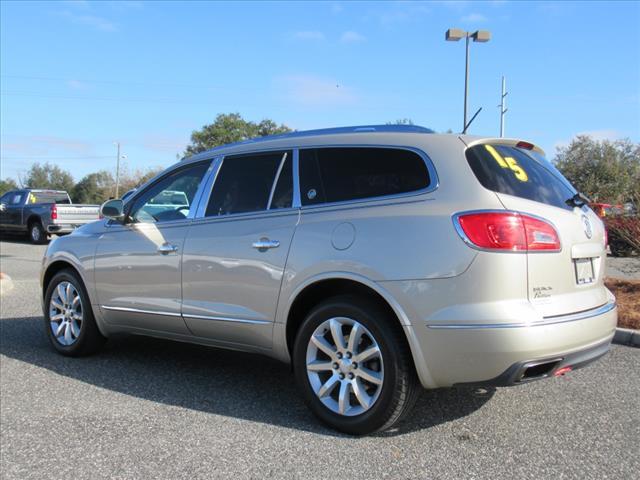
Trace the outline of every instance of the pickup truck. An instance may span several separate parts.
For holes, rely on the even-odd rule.
[[[64,234],[72,232],[75,228],[98,219],[99,215],[99,205],[72,204],[70,197],[66,191],[35,189],[22,189],[6,192],[0,199],[0,233],[27,234],[33,244],[45,243],[51,234]]]

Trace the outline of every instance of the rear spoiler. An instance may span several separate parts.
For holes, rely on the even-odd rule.
[[[459,139],[468,147],[485,144],[510,146],[523,148],[534,151],[544,156],[546,156],[544,151],[538,146],[530,142],[519,139],[503,138],[482,138],[466,136],[459,136]]]

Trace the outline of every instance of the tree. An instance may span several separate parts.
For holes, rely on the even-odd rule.
[[[389,125],[414,125],[414,122],[409,118],[402,118],[394,121],[387,122],[386,124]]]
[[[115,187],[115,183],[112,175],[109,171],[104,170],[89,174],[82,178],[75,186],[71,195],[74,203],[101,204],[114,194]]]
[[[125,167],[121,169],[120,182],[120,196],[121,196],[128,191],[139,187],[143,184],[163,171],[165,170],[160,167],[151,168],[144,170],[138,169],[132,172],[131,172]]]
[[[9,191],[17,189],[18,187],[17,183],[12,179],[11,178],[7,178],[3,180],[0,180],[0,196]]]
[[[555,161],[557,167],[577,189],[595,202],[624,203],[640,197],[640,144],[635,144],[628,139],[613,141],[605,140],[599,141],[585,135],[578,135],[567,147],[558,147]]]
[[[229,114],[219,114],[212,124],[206,125],[199,130],[193,132],[191,136],[191,144],[186,147],[185,156],[189,156],[215,147],[221,145],[242,141],[252,138],[289,132],[292,130],[284,124],[279,125],[272,120],[268,119],[263,120],[258,123],[244,120],[239,113],[231,113]]]
[[[68,192],[72,192],[75,183],[70,172],[63,170],[56,165],[52,165],[47,162],[43,164],[37,163],[33,164],[22,182],[25,187],[34,188],[52,189],[57,190],[64,190]]]

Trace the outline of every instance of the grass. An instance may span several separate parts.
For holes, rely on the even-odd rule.
[[[616,297],[618,308],[618,327],[627,328],[640,330],[640,281],[635,280],[633,281],[616,279],[608,277],[605,281],[606,286],[613,292]]]

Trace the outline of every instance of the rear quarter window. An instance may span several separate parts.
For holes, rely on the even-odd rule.
[[[466,152],[467,161],[479,182],[486,188],[495,192],[523,198],[553,206],[570,210],[573,208],[565,202],[577,192],[570,184],[548,161],[538,154],[512,146],[484,144],[471,147]]]
[[[300,167],[301,201],[303,205],[338,202],[387,196],[422,190],[430,185],[431,181],[427,167],[423,158],[413,151],[391,148],[356,147],[331,147],[327,148],[304,149],[300,151]]]

